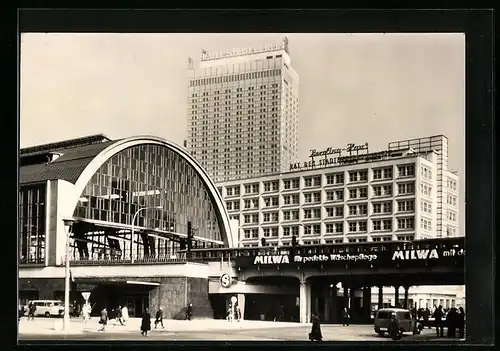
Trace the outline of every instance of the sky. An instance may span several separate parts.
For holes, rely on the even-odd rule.
[[[20,78],[20,146],[24,147],[101,133],[113,139],[137,135],[156,135],[182,145],[187,133],[187,63],[190,56],[198,63],[203,49],[212,52],[229,51],[234,48],[258,47],[264,44],[272,44],[288,36],[291,64],[299,75],[300,126],[299,131],[299,162],[308,161],[309,150],[344,147],[348,143],[363,144],[368,141],[370,151],[386,149],[388,142],[441,134],[448,137],[449,169],[459,171],[460,223],[462,234],[465,226],[465,34],[296,34],[185,34],[163,33],[154,34],[86,33],[28,33],[21,35]]]

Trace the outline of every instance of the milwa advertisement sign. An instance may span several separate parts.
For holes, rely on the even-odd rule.
[[[378,259],[378,254],[365,254],[361,253],[359,254],[317,254],[309,256],[295,255],[290,257],[287,255],[263,255],[255,256],[253,263],[255,265],[278,265],[295,263],[294,264],[316,263],[339,262],[371,262]]]
[[[298,255],[294,256],[293,261],[295,263],[301,263],[318,262],[322,263],[327,262],[336,262],[340,261],[349,262],[364,262],[362,261],[371,262],[377,260],[378,256],[375,254],[365,254],[362,253],[358,254],[323,254],[308,256],[302,256]]]
[[[465,255],[465,248],[453,248],[448,250],[428,249],[400,250],[394,251],[392,257],[392,261],[409,260],[434,260],[449,257],[457,257]]]

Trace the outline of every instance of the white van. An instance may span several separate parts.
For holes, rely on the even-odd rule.
[[[395,314],[398,321],[399,328],[401,333],[410,332],[413,334],[419,333],[419,331],[416,327],[416,321],[412,319],[410,311],[406,309],[394,308],[384,308],[386,309],[381,309],[376,312],[374,323],[374,328],[375,332],[382,336],[387,332],[391,319],[391,315]]]
[[[28,308],[30,303],[33,303],[36,307],[35,316],[43,316],[47,317],[58,316],[64,316],[64,304],[59,300],[31,300],[25,307],[25,316],[30,312]]]

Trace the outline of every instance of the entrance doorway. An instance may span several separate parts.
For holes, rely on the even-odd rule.
[[[92,307],[91,316],[99,316],[102,310],[106,308],[108,312],[108,317],[113,318],[115,310],[119,307],[123,307],[126,306],[130,317],[141,317],[147,307],[149,309],[149,292],[155,286],[146,285],[132,284],[109,282],[102,282],[93,289],[90,296],[89,301]],[[83,304],[83,297],[81,297],[82,301]]]
[[[123,296],[118,298],[118,306],[122,307],[126,306],[128,310],[130,317],[141,317],[145,309],[149,309],[149,296]]]

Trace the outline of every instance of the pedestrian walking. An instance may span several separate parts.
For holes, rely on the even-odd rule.
[[[91,309],[90,304],[86,303],[82,308],[83,317],[84,319],[84,323],[88,323],[86,322],[90,319],[90,315]]]
[[[229,307],[226,313],[226,320],[227,318],[228,322],[232,322],[234,315],[233,317],[233,312],[231,307]]]
[[[161,324],[162,329],[164,329],[163,320],[163,311],[161,307],[160,306],[156,313],[155,325],[155,329],[156,329],[158,324]]]
[[[105,330],[108,320],[108,313],[106,307],[101,310],[100,320],[99,318],[99,324],[103,325],[102,326],[101,329],[98,330],[101,331],[105,332]]]
[[[237,307],[236,310],[236,314],[237,322],[240,322],[241,320],[241,311],[239,307]]]
[[[124,325],[122,315],[122,311],[121,306],[117,306],[119,307],[115,310],[115,320],[121,324],[122,325]],[[115,323],[116,325],[116,322]]]
[[[439,305],[439,307],[435,310],[434,315],[435,322],[436,328],[437,337],[443,337],[443,328],[444,330],[443,322],[442,318],[443,320],[444,313],[441,305]]]
[[[148,309],[146,308],[142,316],[141,327],[141,335],[146,336],[147,336],[148,331],[152,330],[151,329],[151,316]]]
[[[20,318],[24,315],[25,311],[25,309],[23,305],[19,305],[18,312],[19,312],[18,315],[18,320],[20,320]]]
[[[350,315],[348,310],[349,309],[345,308],[343,310],[343,326],[349,326]]]
[[[309,339],[310,341],[314,341],[321,342],[322,340],[322,336],[320,324],[320,320],[316,313],[313,313],[311,318],[312,324],[311,332],[309,334]]]
[[[34,320],[36,309],[36,305],[32,302],[30,302],[28,308],[28,320]]]
[[[191,320],[192,316],[193,308],[193,304],[191,303],[189,303],[188,307],[187,305],[186,314],[186,318],[187,320]]]
[[[125,326],[129,318],[128,308],[125,306],[124,306],[121,311],[123,323]]]

